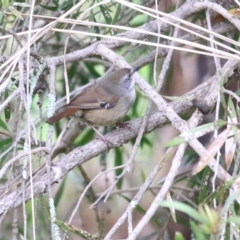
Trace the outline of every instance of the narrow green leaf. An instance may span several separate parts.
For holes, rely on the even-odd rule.
[[[56,219],[54,223],[58,226],[67,234],[69,232],[75,233],[77,235],[83,238],[83,239],[92,240],[100,240],[103,238],[100,238],[94,234],[93,236],[91,233],[90,233],[86,231],[69,224],[58,220],[57,221]]]
[[[140,178],[143,183],[146,179],[146,175],[144,170],[146,170],[141,168],[140,171]]]
[[[233,97],[229,96],[228,101],[228,111],[231,118],[232,119],[236,121],[237,121],[236,119],[237,113],[236,115],[236,110],[234,104],[232,100],[232,98]]]
[[[220,88],[222,89],[224,85],[224,83],[225,75],[224,77],[222,73],[220,80]]]
[[[164,98],[172,101],[184,101],[188,99],[189,99],[189,97],[181,96],[172,96],[160,95]]]
[[[87,143],[93,139],[95,134],[95,132],[90,128],[86,128],[79,136],[78,140],[77,138],[76,141],[77,145],[83,145]]]
[[[175,236],[174,240],[185,240],[185,239],[182,234],[183,233],[177,232],[175,232]]]
[[[15,3],[14,1],[13,6],[22,7],[29,7],[27,8],[31,7],[31,5],[26,3],[16,2]]]
[[[7,139],[0,140],[0,149],[5,145],[11,143],[12,141],[12,139],[11,138],[7,138]]]
[[[184,138],[180,137],[176,137],[167,142],[164,146],[166,147],[170,147],[177,146],[183,143],[186,143],[186,140]]]
[[[239,225],[240,227],[240,216],[231,216],[233,217],[229,217],[226,222],[229,223],[235,223]]]
[[[123,159],[121,150],[118,148],[116,148],[115,151],[115,167],[119,166],[123,164]],[[119,178],[121,179],[118,179],[117,185],[116,185],[118,189],[121,189],[122,187],[123,182],[123,178]],[[115,172],[116,177],[120,176],[122,173],[123,172],[123,168],[118,168],[120,169],[116,169]]]
[[[10,4],[9,0],[3,0],[1,1],[2,5],[3,8],[7,8]]]
[[[4,121],[0,118],[0,127],[9,132],[8,128]]]
[[[198,200],[199,203],[203,203],[203,202],[208,194],[209,188],[209,184],[212,174],[211,174],[212,172],[209,167],[206,167],[204,170],[204,171],[201,184],[201,188],[199,193]]]
[[[200,231],[198,226],[192,221],[190,221],[190,225],[194,235],[195,235],[195,238],[193,239],[200,240],[206,240],[206,236]]]
[[[234,203],[237,198],[239,198],[240,194],[239,191],[235,191],[237,192],[234,192],[228,195],[226,200],[225,201],[224,206],[222,208],[222,214],[223,214],[227,213]],[[236,210],[238,213],[239,209],[239,204],[237,204],[237,208],[231,210],[232,214],[233,215]],[[234,179],[236,180],[235,177]]]
[[[7,105],[4,109],[4,113],[6,121],[8,121],[10,119],[11,113],[11,112],[8,106],[10,105]],[[8,97],[8,91],[6,90],[4,94],[5,99],[9,98]]]
[[[11,6],[8,7],[8,8],[11,13],[17,18],[23,20],[23,18],[21,12],[18,11],[15,7]]]
[[[4,14],[1,10],[0,13],[0,23],[1,25],[4,19]]]
[[[52,11],[57,11],[59,7],[59,5],[58,0],[53,0],[52,3],[54,6],[49,6],[40,4],[41,7],[47,10]]]
[[[64,1],[59,7],[59,9],[66,11],[70,9],[74,4],[75,3],[71,0],[66,0],[68,1]]]
[[[202,125],[191,129],[187,132],[185,132],[174,138],[165,144],[165,147],[176,146],[189,141],[190,140],[198,138],[223,126],[226,125],[227,122],[221,119],[211,123],[205,124]]]
[[[216,199],[220,201],[221,202],[224,198],[225,200],[225,195],[227,194],[227,190],[229,190],[234,182],[235,182],[236,179],[235,178],[233,179],[232,180],[225,183],[217,187],[217,188],[214,192],[207,196],[203,202],[203,203],[212,204],[214,199]]]
[[[151,147],[152,147],[152,142],[149,140],[148,139],[146,135],[143,135],[142,142],[141,140],[140,146],[143,147],[145,145]]]
[[[7,139],[0,140],[0,153],[2,153],[12,145],[12,140],[11,138],[7,138]],[[6,154],[5,156],[0,159],[0,165],[4,162],[5,162],[6,159],[8,155]]]
[[[170,208],[170,207],[185,213],[188,215],[192,218],[202,223],[207,223],[206,219],[202,216],[201,217],[200,213],[193,208],[184,203],[175,201],[161,201],[159,205],[162,207],[166,207]]]
[[[98,26],[94,26],[93,28],[95,33],[99,34],[100,32],[100,28]],[[92,15],[93,21],[96,22],[97,22],[94,15]],[[101,39],[100,37],[96,37],[96,38],[99,42]],[[95,38],[95,37],[94,36],[94,38]]]
[[[121,12],[121,4],[119,4],[121,3],[117,4],[117,9],[113,19],[112,24],[115,24],[116,23]]]
[[[56,193],[54,198],[55,208],[57,208],[57,206],[58,206],[61,199],[62,199],[63,193],[65,186],[66,181],[66,177],[62,180],[64,181],[61,181],[60,187],[59,187],[57,192]]]
[[[106,5],[101,5],[99,6],[102,13],[104,17],[106,22],[109,24],[113,23],[111,22],[113,21],[111,16],[109,10]],[[99,3],[99,0],[98,1]]]

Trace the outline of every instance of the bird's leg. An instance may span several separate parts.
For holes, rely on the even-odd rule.
[[[106,145],[108,149],[114,146],[113,145],[113,144],[106,139],[93,125],[89,124],[89,125],[96,133]]]
[[[131,125],[127,122],[120,122],[116,123],[114,128],[127,128],[130,132],[131,128],[129,125]]]

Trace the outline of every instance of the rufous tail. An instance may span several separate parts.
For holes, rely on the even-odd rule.
[[[63,111],[56,113],[51,117],[46,120],[46,124],[47,123],[51,124],[56,122],[60,120],[65,117],[73,115],[79,110],[77,109],[69,108],[65,108]]]

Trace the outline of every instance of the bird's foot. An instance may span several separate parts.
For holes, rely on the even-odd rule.
[[[118,122],[120,123],[116,123],[114,128],[128,128],[126,129],[131,130],[130,124],[127,122]]]

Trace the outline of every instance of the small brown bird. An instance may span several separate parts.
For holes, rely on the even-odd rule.
[[[56,122],[65,117],[70,116],[74,116],[79,117],[82,121],[95,126],[100,126],[111,125],[121,120],[126,114],[134,103],[136,94],[134,87],[135,82],[133,76],[137,69],[122,68],[115,71],[107,75],[84,86],[80,93],[75,97],[66,105],[61,108],[59,112],[55,113],[52,117],[48,118],[46,122],[50,124]]]

